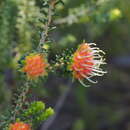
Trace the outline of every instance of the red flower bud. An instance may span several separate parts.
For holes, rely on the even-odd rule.
[[[25,57],[25,64],[23,68],[23,72],[25,72],[29,78],[33,79],[43,75],[46,75],[47,74],[46,69],[48,67],[48,63],[46,61],[45,57],[43,55],[39,54],[30,54],[30,55]]]

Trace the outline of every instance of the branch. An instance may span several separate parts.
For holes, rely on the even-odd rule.
[[[70,80],[67,86],[68,87],[67,90],[63,93],[64,94],[60,96],[56,104],[54,109],[55,111],[55,115],[51,117],[42,125],[41,130],[48,130],[49,128],[53,123],[59,114],[60,111],[64,103],[72,88],[74,86]]]
[[[38,47],[39,49],[42,48],[43,44],[43,42],[44,44],[48,36],[49,30],[50,25],[51,25],[53,13],[53,9],[55,8],[56,0],[51,0],[49,4],[48,12],[48,16],[47,21],[45,25],[45,28],[42,29],[45,31],[42,32],[40,41]]]
[[[22,89],[20,93],[20,95],[18,95],[18,98],[16,102],[16,105],[12,113],[13,114],[12,119],[13,120],[15,121],[16,120],[16,116],[19,112],[20,110],[23,106],[23,105],[25,102],[27,96],[26,96],[28,92],[30,87],[29,88],[29,84],[28,80],[25,84],[25,85]]]

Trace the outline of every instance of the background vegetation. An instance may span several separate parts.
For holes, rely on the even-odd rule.
[[[57,10],[57,15],[55,18],[54,23],[57,27],[51,34],[50,36],[53,41],[50,54],[48,58],[53,59],[54,55],[62,53],[66,49],[76,48],[84,39],[88,42],[96,42],[99,47],[106,52],[107,69],[108,73],[103,77],[99,78],[99,84],[92,84],[90,88],[85,88],[77,82],[74,83],[72,89],[68,93],[57,116],[51,125],[47,130],[130,130],[130,80],[130,7],[130,0],[63,0],[65,5],[58,5]],[[1,0],[0,3],[0,113],[2,114],[4,109],[10,106],[11,102],[12,91],[18,87],[20,82],[19,75],[17,72],[17,60],[26,52],[33,49],[38,45],[39,37],[40,37],[39,28],[41,24],[38,19],[41,17],[40,9],[42,5],[42,0]],[[54,106],[70,86],[70,77],[58,76],[55,74],[49,76],[45,83],[41,81],[38,86],[34,87],[35,95],[34,93],[31,100],[42,100],[49,106]],[[49,48],[49,45],[44,47]]]

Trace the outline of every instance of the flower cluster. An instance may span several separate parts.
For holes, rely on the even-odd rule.
[[[82,43],[78,48],[75,53],[74,53],[72,58],[72,62],[70,66],[71,67],[69,67],[73,74],[73,76],[74,78],[79,80],[82,85],[86,86],[83,81],[85,79],[86,79],[91,82],[94,83],[96,83],[96,81],[91,80],[92,77],[97,76],[103,76],[106,72],[101,69],[100,66],[103,64],[105,64],[103,56],[102,57],[101,53],[104,54],[104,52],[98,48],[96,47],[92,47],[96,45],[95,43]]]
[[[23,62],[25,62],[22,70],[24,72],[27,74],[28,78],[33,79],[37,78],[37,77],[46,75],[47,73],[46,74],[46,69],[48,66],[48,64],[44,55],[42,54],[37,54],[39,53],[35,54],[36,53],[32,54],[34,53],[30,54],[30,55],[25,57],[25,61]]]
[[[101,65],[104,64],[105,64],[103,56],[105,53],[97,47],[95,43],[83,43],[81,44],[80,44],[77,50],[72,54],[72,58],[68,57],[70,58],[67,60],[67,64],[69,64],[69,69],[72,73],[74,78],[78,80],[83,86],[86,86],[85,82],[84,84],[84,79],[86,79],[92,83],[97,83],[97,81],[93,81],[91,78],[95,76],[102,76],[107,72],[102,70]],[[24,60],[24,64],[22,68],[22,71],[26,73],[28,78],[30,79],[34,79],[40,77],[38,76],[43,76],[47,75],[47,71],[46,70],[49,65],[47,62],[46,58],[44,54],[35,53],[31,53],[31,54],[25,57]],[[65,60],[64,62],[66,62]]]
[[[17,122],[15,123],[10,125],[9,130],[31,130],[31,126],[30,125],[23,122]]]

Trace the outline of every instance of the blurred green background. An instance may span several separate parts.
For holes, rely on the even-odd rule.
[[[75,81],[73,88],[70,91],[57,117],[48,130],[130,130],[130,0],[63,0],[66,5],[57,5],[57,15],[55,18],[54,23],[57,27],[51,34],[51,39],[55,42],[51,44],[53,47],[49,55],[53,58],[57,54],[61,53],[64,49],[69,48],[67,49],[76,48],[84,39],[88,42],[95,42],[100,48],[106,52],[106,60],[107,64],[105,69],[109,72],[105,76],[98,78],[98,84],[91,84],[91,88],[85,88]],[[12,90],[18,88],[21,82],[22,82],[17,71],[17,61],[20,56],[33,49],[37,46],[40,38],[39,28],[42,24],[37,19],[41,17],[40,10],[42,4],[42,0],[1,0],[0,3],[0,114],[8,106],[10,106],[12,94]],[[34,89],[32,100],[42,100],[49,106],[55,106],[59,98],[66,90],[69,87],[67,82],[69,82],[70,78],[54,74],[51,74],[45,83],[41,81]]]

